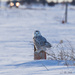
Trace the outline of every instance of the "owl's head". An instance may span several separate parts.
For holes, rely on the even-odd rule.
[[[41,35],[40,31],[36,30],[34,33],[34,36],[41,36]]]

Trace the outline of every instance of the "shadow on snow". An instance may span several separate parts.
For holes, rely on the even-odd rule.
[[[7,65],[5,66],[9,66],[22,67],[34,67],[38,66],[36,67],[47,66],[62,66],[66,64],[64,63],[69,63],[67,64],[72,65],[74,63],[71,61],[64,61],[60,60],[62,61],[54,60],[34,60],[36,61],[31,61],[23,63],[17,64],[13,64]]]

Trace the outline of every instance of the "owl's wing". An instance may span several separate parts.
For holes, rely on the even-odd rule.
[[[45,43],[48,41],[42,36],[38,36],[33,38],[35,42],[36,43],[40,45],[41,46],[45,46]]]

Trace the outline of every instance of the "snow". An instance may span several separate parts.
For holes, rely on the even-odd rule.
[[[75,67],[73,66],[68,66],[68,67],[64,65],[64,61],[60,61],[48,60],[34,60],[34,52],[32,42],[33,34],[35,30],[39,30],[44,37],[46,37],[49,42],[54,46],[61,40],[65,40],[66,39],[70,41],[74,47],[75,43],[75,15],[75,11],[69,8],[71,8],[69,5],[68,19],[68,23],[64,24],[61,23],[62,18],[63,20],[64,15],[64,11],[65,9],[58,5],[54,7],[45,7],[45,9],[41,10],[37,9],[39,10],[20,9],[12,8],[14,9],[4,8],[0,8],[0,75],[75,75]],[[71,63],[70,60],[69,63]]]

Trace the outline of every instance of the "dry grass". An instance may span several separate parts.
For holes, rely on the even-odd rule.
[[[58,60],[59,62],[60,60],[64,60],[65,61],[65,65],[70,65],[67,63],[67,61],[73,61],[73,65],[75,65],[75,50],[70,41],[67,40],[65,42],[63,40],[60,40],[60,42],[50,50],[48,52],[46,52],[48,54],[48,58],[49,60]],[[66,43],[65,43],[66,42]]]

